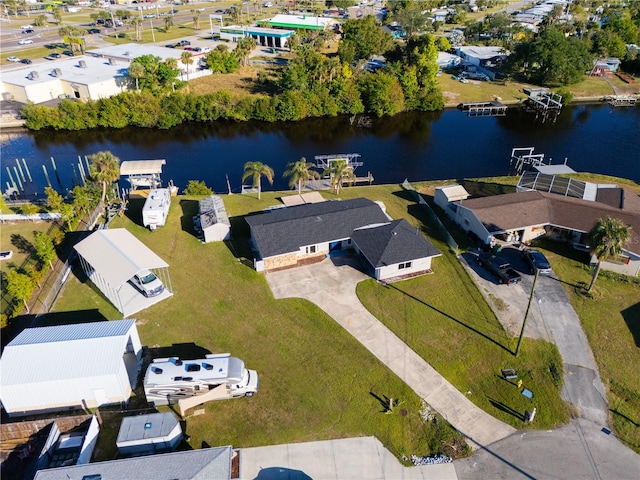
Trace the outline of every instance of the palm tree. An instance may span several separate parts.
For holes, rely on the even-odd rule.
[[[100,202],[103,203],[105,199],[107,184],[116,181],[120,176],[120,159],[112,154],[110,151],[101,151],[90,156],[90,175],[95,180],[102,183],[102,193]]]
[[[168,32],[169,32],[174,25],[173,16],[174,15],[170,15],[165,17],[165,31]]]
[[[244,172],[242,178],[243,183],[247,178],[252,177],[252,186],[258,188],[258,199],[260,199],[261,189],[261,177],[264,176],[268,180],[270,184],[273,184],[274,172],[272,168],[267,165],[260,162],[247,162],[244,166]]]
[[[194,25],[194,29],[196,30],[200,30],[200,11],[196,10],[191,10],[191,12],[193,15],[192,20],[193,18]]]
[[[193,62],[193,54],[189,51],[184,50],[181,55],[181,59],[182,63],[186,66],[187,78],[188,82],[189,80],[189,66],[194,63]]]
[[[141,35],[142,31],[143,21],[141,18],[137,17],[133,17],[130,19],[130,23],[134,28],[135,29],[136,41],[140,41],[141,39]]]
[[[323,175],[329,175],[330,177],[332,189],[335,189],[337,195],[339,193],[343,183],[346,179],[350,183],[355,181],[355,175],[351,166],[348,165],[347,160],[343,159],[339,159],[332,163],[329,168],[324,171]]]
[[[292,189],[296,184],[300,195],[302,184],[307,182],[312,179],[319,179],[321,174],[311,169],[315,165],[312,163],[307,161],[305,157],[301,157],[299,161],[293,162],[287,164],[288,169],[283,173],[283,178],[290,178],[289,185]]]
[[[603,219],[599,219],[588,235],[588,244],[592,253],[596,256],[598,262],[593,274],[591,282],[589,286],[588,291],[592,290],[601,269],[602,262],[608,259],[613,258],[621,254],[623,246],[630,238],[631,227],[626,225],[622,220],[614,218],[608,217]]]
[[[135,79],[136,89],[139,92],[139,79],[145,75],[145,70],[144,66],[140,63],[135,61],[130,63],[128,70],[128,74],[131,78]]]

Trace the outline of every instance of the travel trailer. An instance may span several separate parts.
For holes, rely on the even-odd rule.
[[[178,358],[165,358],[155,359],[147,369],[144,380],[144,389],[147,400],[150,404],[157,405],[179,404],[184,400],[193,397],[200,397],[198,402],[188,402],[188,407],[211,400],[224,399],[244,396],[251,397],[258,391],[258,376],[256,371],[246,369],[243,361],[224,352],[224,354],[208,354],[204,359],[190,360],[182,360]]]
[[[155,230],[157,227],[165,225],[171,202],[171,194],[169,188],[164,188],[160,189],[152,189],[144,204],[142,212],[143,225],[151,230]]]

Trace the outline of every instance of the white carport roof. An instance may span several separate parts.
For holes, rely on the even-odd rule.
[[[162,166],[166,164],[166,160],[162,159],[157,160],[145,160],[125,161],[121,163],[120,170],[120,175],[136,175],[162,173]]]
[[[106,229],[97,231],[74,246],[75,250],[113,287],[116,288],[125,283],[137,273],[143,269],[166,268],[168,264],[136,238],[135,236],[125,229]]]

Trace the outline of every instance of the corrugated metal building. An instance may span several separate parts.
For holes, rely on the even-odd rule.
[[[142,347],[134,320],[119,320],[26,329],[5,347],[0,363],[0,400],[8,415],[15,416],[67,410],[93,408],[103,405],[120,403],[128,400],[136,383],[142,354]]]

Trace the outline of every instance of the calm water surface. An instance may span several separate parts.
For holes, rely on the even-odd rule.
[[[572,169],[628,178],[640,182],[640,108],[613,108],[607,105],[582,105],[565,109],[555,122],[539,123],[532,115],[510,109],[506,117],[470,118],[456,109],[430,114],[409,113],[386,119],[374,119],[371,128],[353,127],[345,117],[280,124],[236,123],[220,122],[208,125],[185,125],[166,131],[135,129],[80,132],[33,132],[1,135],[2,190],[6,189],[7,174],[5,166],[10,166],[12,174],[16,158],[25,158],[35,183],[27,185],[27,192],[42,194],[46,182],[42,167],[46,165],[54,187],[63,190],[74,187],[73,164],[78,162],[78,155],[89,155],[101,150],[110,150],[122,160],[167,159],[162,177],[165,182],[171,179],[183,189],[190,179],[203,180],[217,192],[227,192],[227,174],[233,191],[239,191],[244,162],[261,161],[275,169],[275,184],[270,188],[263,179],[263,189],[287,189],[287,181],[281,177],[287,164],[304,156],[311,162],[316,154],[360,153],[364,164],[355,171],[360,177],[372,172],[377,184],[402,182],[406,178],[413,181],[504,175],[509,172],[509,159],[512,147],[533,147],[554,163],[562,163],[566,157]],[[53,174],[50,157],[55,158],[60,179],[60,186]]]

